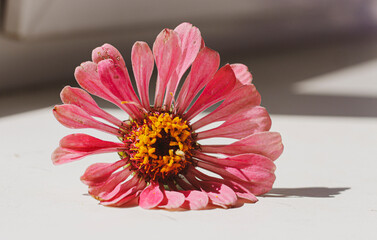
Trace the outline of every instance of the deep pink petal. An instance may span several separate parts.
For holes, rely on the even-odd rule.
[[[121,136],[119,130],[113,127],[103,123],[96,120],[78,106],[70,104],[64,104],[62,105],[58,105],[54,107],[53,112],[56,119],[63,125],[69,128],[79,129],[86,128],[91,128],[106,132],[117,136]]]
[[[203,152],[210,153],[219,153],[229,155],[237,155],[247,153],[255,153],[263,155],[271,159],[272,160],[276,160],[280,156],[283,151],[283,146],[280,134],[276,132],[263,132],[259,133],[256,133],[233,143],[228,145],[202,145],[201,148]]]
[[[165,92],[167,85],[174,73],[176,73],[176,68],[180,60],[181,52],[180,41],[177,33],[170,29],[163,29],[157,37],[154,43],[153,48],[153,52],[158,72],[158,76],[156,86],[155,102],[154,106],[158,108],[162,106],[163,101]]]
[[[198,210],[203,209],[207,207],[209,201],[208,196],[205,192],[200,191],[196,190],[192,190],[188,191],[184,191],[181,193],[183,193],[185,197],[185,201],[183,205],[181,206],[184,208],[194,210]]]
[[[148,209],[156,207],[163,201],[164,197],[164,195],[160,188],[159,184],[157,183],[152,182],[148,187],[144,189],[140,195],[139,200],[139,206],[141,206],[143,208]]]
[[[60,142],[60,147],[69,149],[75,151],[87,152],[94,151],[104,148],[117,148],[120,150],[124,148],[124,144],[122,143],[117,143],[108,141],[104,141],[86,134],[78,133],[79,134],[74,134],[68,135],[61,139]]]
[[[224,184],[216,182],[206,181],[201,181],[200,183],[201,187],[207,194],[213,204],[216,205],[226,208],[230,207],[235,205],[237,201],[237,196],[233,190],[231,188]]]
[[[200,96],[193,105],[188,111],[185,115],[188,121],[194,118],[198,114],[207,108],[216,103],[226,98],[227,95],[232,91],[234,86],[236,82],[236,79],[232,69],[229,65],[225,65],[225,66],[218,70],[211,81],[207,85]]]
[[[218,127],[198,133],[198,140],[209,138],[219,137],[223,137],[240,139],[248,136],[254,133],[266,131],[270,130],[271,124],[271,120],[268,113],[264,107],[256,106],[248,109],[244,109],[233,114],[229,113],[230,117],[222,124]]]
[[[174,209],[180,208],[183,204],[185,200],[185,197],[183,193],[175,191],[170,191],[164,190],[165,199],[158,205],[159,208]]]
[[[72,104],[78,106],[92,116],[98,117],[103,119],[118,126],[119,127],[123,125],[122,121],[121,121],[105,111],[100,108],[89,94],[85,91],[79,88],[73,88],[69,86],[65,86],[67,87],[64,87],[60,94],[62,102],[66,104]]]
[[[216,121],[225,121],[233,116],[232,114],[228,114],[233,112],[242,110],[242,109],[260,105],[261,99],[260,95],[257,91],[254,85],[245,85],[241,87],[236,89],[231,92],[220,106],[212,112],[210,113],[193,124],[192,127],[195,130],[200,128],[206,125]]]
[[[246,65],[242,64],[232,64],[229,66],[231,66],[239,83],[240,83],[240,87],[242,85],[247,85],[251,84],[253,77],[252,79],[252,74],[250,73],[248,68]]]
[[[218,53],[206,47],[203,47],[198,54],[191,67],[191,70],[188,76],[183,85],[178,97],[176,105],[177,105],[178,113],[183,114],[196,95],[213,77],[219,67],[220,57]]]
[[[125,165],[127,161],[125,158],[114,163],[96,163],[91,165],[86,169],[85,173],[81,176],[80,180],[87,185],[91,186],[95,186],[100,184],[107,180],[111,175],[112,173],[121,167]]]
[[[141,98],[143,107],[149,110],[150,106],[149,97],[149,86],[150,80],[153,70],[154,64],[154,60],[152,52],[147,43],[138,41],[133,46],[131,55],[132,65],[134,75],[138,90],[140,98]]]

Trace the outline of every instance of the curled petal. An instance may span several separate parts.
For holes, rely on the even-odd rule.
[[[192,127],[195,130],[200,128],[206,125],[216,121],[225,121],[233,116],[232,114],[228,114],[235,111],[235,109],[239,109],[240,112],[242,109],[260,105],[261,99],[260,95],[257,91],[254,85],[245,85],[241,87],[236,89],[231,92],[220,106],[210,113],[193,124]]]
[[[178,97],[176,105],[177,105],[178,113],[183,114],[194,98],[199,92],[213,77],[217,70],[219,66],[220,61],[220,57],[218,53],[206,47],[203,47],[198,54],[191,67],[191,70],[186,80],[183,85]]]
[[[198,133],[198,140],[209,138],[218,137],[224,137],[240,139],[248,136],[254,133],[266,131],[270,130],[271,124],[271,120],[267,111],[262,107],[257,106],[249,109],[244,109],[234,114],[228,114],[231,116],[223,123],[219,127],[201,132]]]
[[[163,102],[166,87],[170,79],[176,72],[176,67],[180,61],[181,53],[180,41],[177,33],[170,29],[164,29],[157,37],[154,43],[153,48],[153,52],[158,72],[158,76],[156,85],[155,102],[155,107],[161,107]]]
[[[103,60],[110,59],[115,62],[115,63],[121,67],[126,71],[127,71],[126,66],[124,59],[118,50],[113,46],[107,43],[105,43],[105,44],[99,47],[95,48],[92,52],[92,58],[93,62],[98,64],[99,62]]]
[[[229,65],[231,66],[238,81],[238,86],[247,85],[251,84],[253,77],[252,79],[252,74],[250,73],[248,68],[246,65],[242,64],[233,64]]]
[[[281,154],[284,148],[282,142],[280,134],[276,132],[262,132],[260,133],[256,133],[233,143],[228,145],[202,145],[201,148],[203,152],[212,153],[219,153],[229,155],[235,155],[247,153],[254,153],[264,155],[272,160],[276,160]]]
[[[93,116],[101,118],[119,127],[122,126],[122,121],[121,121],[105,111],[100,108],[89,94],[85,91],[79,88],[73,88],[69,86],[65,86],[67,87],[64,87],[60,94],[62,102],[66,104],[72,104],[78,106],[89,114]]]
[[[113,127],[98,121],[93,118],[86,112],[79,107],[75,105],[69,104],[65,104],[61,105],[54,106],[53,113],[56,119],[63,125],[69,128],[81,129],[84,128],[92,128],[118,136],[121,136],[119,130]]]
[[[139,200],[139,206],[141,206],[143,208],[148,209],[157,207],[163,200],[164,199],[164,195],[160,188],[159,184],[157,183],[152,182],[148,187],[144,189],[140,195]]]
[[[236,82],[236,79],[232,69],[229,65],[225,65],[225,66],[218,70],[211,81],[207,85],[204,89],[202,93],[185,115],[188,121],[194,118],[198,114],[207,108],[216,103],[226,98],[226,97],[232,90]]]
[[[149,86],[150,80],[153,70],[154,64],[154,60],[152,52],[147,43],[138,41],[133,45],[131,54],[132,66],[140,98],[141,98],[143,107],[149,111],[150,106],[149,99]]]

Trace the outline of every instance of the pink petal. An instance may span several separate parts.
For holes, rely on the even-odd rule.
[[[75,69],[75,77],[80,86],[87,91],[92,94],[111,102],[128,113],[132,118],[137,118],[135,117],[139,115],[137,111],[136,116],[133,109],[124,104],[121,104],[121,100],[117,98],[103,85],[99,77],[97,70],[97,64],[90,62],[85,62]]]
[[[254,106],[260,105],[261,98],[254,85],[245,85],[241,87],[233,90],[231,94],[229,94],[222,104],[215,110],[199,120],[192,125],[192,128],[195,130],[200,128],[210,123],[217,121],[225,121],[233,116],[229,114],[235,111],[240,110]]]
[[[190,190],[192,191],[185,191],[181,193],[183,193],[185,197],[185,201],[182,207],[187,209],[196,210],[203,209],[207,207],[209,201],[208,196],[205,192],[194,190]]]
[[[132,172],[127,168],[123,169],[123,170],[116,172],[112,174],[106,179],[101,184],[89,185],[89,192],[92,196],[99,197],[102,199],[107,200],[113,198],[121,189],[121,183],[127,179],[130,176]]]
[[[183,193],[175,191],[169,191],[165,190],[164,192],[165,196],[164,200],[158,205],[159,208],[174,209],[176,209],[182,206],[185,200],[185,196]]]
[[[191,67],[191,71],[188,76],[183,85],[178,97],[176,105],[179,113],[183,114],[189,105],[200,90],[212,79],[218,68],[220,62],[220,58],[218,53],[206,47],[203,47],[198,54]]]
[[[56,119],[63,125],[69,128],[81,129],[84,128],[92,128],[119,136],[123,135],[119,131],[119,130],[115,128],[103,123],[98,121],[93,118],[86,112],[79,107],[75,105],[69,104],[65,104],[61,105],[54,106],[53,113]]]
[[[252,79],[252,74],[250,73],[248,68],[246,65],[242,64],[233,64],[229,65],[231,66],[237,79],[240,83],[240,85],[247,85],[251,84],[253,77]]]
[[[219,158],[212,156],[206,155],[198,151],[195,151],[193,156],[201,160],[212,164],[213,165],[218,165],[230,167],[241,168],[246,166],[255,165],[262,166],[267,169],[274,169],[275,166],[273,162],[268,158],[262,155],[250,153],[243,154],[232,156],[231,156],[224,158]]]
[[[129,194],[130,194],[129,190],[138,185],[139,180],[141,179],[137,176],[133,176],[130,180],[126,180],[130,174],[131,173],[127,173],[119,179],[110,179],[115,181],[111,182],[106,182],[104,185],[103,183],[104,187],[102,190],[98,195],[99,198],[104,201],[110,201],[114,202],[125,197]],[[91,188],[91,192],[92,194],[92,190]]]
[[[216,103],[226,98],[226,97],[232,90],[236,82],[236,79],[232,69],[229,65],[225,65],[225,66],[218,70],[211,81],[207,85],[200,96],[193,105],[188,111],[185,115],[188,121],[194,118],[198,114],[207,108]]]
[[[200,32],[198,28],[192,26],[192,24],[186,23],[181,23],[175,30],[179,37],[181,44],[182,56],[181,54],[180,60],[177,66],[176,75],[173,75],[169,82],[167,86],[165,98],[164,102],[168,109],[170,106],[174,95],[175,95],[179,82],[183,75],[192,63],[198,54],[201,44],[201,36]]]
[[[113,46],[109,44],[105,43],[105,44],[99,47],[95,48],[92,52],[92,58],[93,62],[98,64],[99,62],[103,60],[110,59],[112,60],[118,65],[125,71],[127,71],[125,62],[122,56],[118,50]]]
[[[125,165],[127,161],[122,159],[114,163],[96,163],[91,165],[86,169],[85,173],[81,176],[80,180],[84,183],[90,186],[95,186],[100,184],[107,180],[111,175],[112,173],[121,167]]]
[[[124,74],[122,68],[115,64],[113,60],[107,59],[99,62],[98,67],[98,71],[102,84],[118,99],[122,101],[132,102],[140,105],[140,102],[133,89],[129,76]],[[126,105],[136,116],[141,116],[140,110],[133,105]]]
[[[142,101],[143,107],[149,110],[150,106],[149,99],[149,86],[150,80],[153,70],[154,64],[154,60],[152,52],[149,47],[147,43],[138,41],[133,46],[131,56],[132,62],[132,66],[139,94]]]
[[[233,190],[236,194],[238,198],[242,198],[247,200],[253,203],[257,202],[258,200],[254,194],[250,192],[247,188],[243,187],[242,185],[237,183],[233,181],[224,181],[225,184]]]
[[[123,143],[117,143],[108,141],[104,141],[86,134],[83,134],[79,133],[77,134],[73,134],[65,136],[64,138],[60,140],[60,147],[69,149],[75,151],[87,152],[99,150],[105,148],[113,148],[121,150],[125,147]]]
[[[189,23],[182,23],[173,30],[178,34],[181,41],[182,57],[181,55],[180,61],[177,67],[178,78],[180,79],[182,76],[193,62],[197,55],[200,49],[201,43],[202,38],[199,29],[195,27]]]
[[[224,184],[219,183],[217,182],[205,181],[201,181],[200,183],[201,187],[207,194],[213,204],[216,205],[220,206],[224,208],[227,208],[236,204],[237,200],[237,196],[233,190],[229,187]]]
[[[154,43],[153,48],[153,52],[158,72],[158,76],[156,85],[155,104],[154,104],[157,108],[162,106],[164,96],[167,85],[170,79],[175,72],[176,74],[176,68],[180,60],[181,52],[180,41],[177,33],[170,29],[164,29],[157,37]]]
[[[283,146],[280,134],[276,132],[263,132],[259,133],[256,133],[231,144],[227,145],[202,145],[201,148],[203,152],[210,153],[219,153],[229,155],[237,155],[247,153],[255,153],[263,155],[271,159],[272,160],[276,160],[280,156],[283,151]]]
[[[101,118],[120,127],[124,123],[110,114],[101,109],[87,92],[79,88],[73,88],[69,86],[65,86],[67,87],[64,87],[60,94],[63,103],[68,104],[72,104],[78,106],[89,114],[93,116]]]
[[[52,154],[51,158],[54,165],[58,165],[75,161],[79,160],[89,155],[96,154],[104,153],[117,152],[119,151],[119,148],[105,148],[99,149],[95,151],[87,152],[80,151],[76,151],[69,149],[58,147]]]
[[[164,195],[160,188],[159,184],[157,183],[152,182],[148,187],[144,189],[140,195],[139,200],[139,206],[141,206],[143,208],[148,209],[153,208],[159,205],[163,200],[164,199]]]
[[[270,130],[271,124],[271,120],[268,113],[265,108],[258,106],[250,108],[241,110],[234,114],[230,114],[229,118],[222,124],[219,127],[201,132],[198,133],[198,140],[209,138],[218,137],[223,137],[240,139],[248,136],[254,133],[266,131]]]

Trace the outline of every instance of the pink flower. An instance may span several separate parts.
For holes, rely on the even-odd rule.
[[[273,161],[277,159],[283,150],[280,134],[275,132],[269,132],[271,121],[268,113],[260,104],[260,96],[252,83],[252,77],[245,65],[239,64],[228,64],[219,69],[219,54],[205,46],[198,28],[188,23],[183,23],[173,30],[165,28],[157,37],[151,50],[145,42],[136,42],[132,49],[132,66],[140,99],[133,90],[127,68],[121,54],[113,46],[106,44],[93,50],[92,61],[82,63],[75,71],[76,80],[84,90],[67,86],[61,92],[62,105],[55,106],[53,112],[57,120],[66,127],[79,129],[92,128],[112,134],[121,141],[116,142],[104,141],[85,134],[72,134],[61,139],[59,146],[52,155],[52,161],[56,165],[78,160],[92,154],[115,152],[119,153],[120,159],[113,163],[96,163],[88,167],[81,179],[89,188],[89,193],[103,205],[110,206],[127,206],[138,200],[139,205],[144,208],[189,209],[200,209],[215,205],[226,208],[234,206],[240,198],[253,203],[257,201],[256,195],[264,194],[271,189],[275,178]],[[129,115],[130,119],[120,120],[100,108],[87,92],[112,102]],[[154,106],[149,103],[149,84],[155,62],[158,73],[155,95]],[[218,137],[236,139],[233,143],[226,145],[212,145],[198,144],[200,140]],[[192,121],[200,112],[224,100],[216,110],[195,122]],[[217,121],[224,121],[220,126],[207,130],[200,130],[204,126]],[[179,93],[177,87],[182,77],[191,65],[190,71]],[[203,89],[200,95],[194,103],[193,98]]]

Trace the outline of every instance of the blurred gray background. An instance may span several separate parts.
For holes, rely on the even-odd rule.
[[[172,28],[185,21],[191,22],[200,29],[207,46],[220,52],[222,64],[239,62],[246,64],[253,73],[255,85],[262,95],[262,104],[273,114],[319,115],[377,117],[377,0],[371,0],[237,0],[233,1],[219,0],[193,0],[189,1],[155,0],[124,1],[118,0],[0,0],[0,117],[49,106],[59,103],[59,93],[62,87],[68,84],[76,86],[73,75],[74,70],[80,63],[90,59],[92,49],[104,43],[110,43],[119,49],[130,66],[130,55],[132,44],[138,40],[146,41],[151,47],[157,34],[165,27]],[[101,101],[100,105],[111,106]]]

